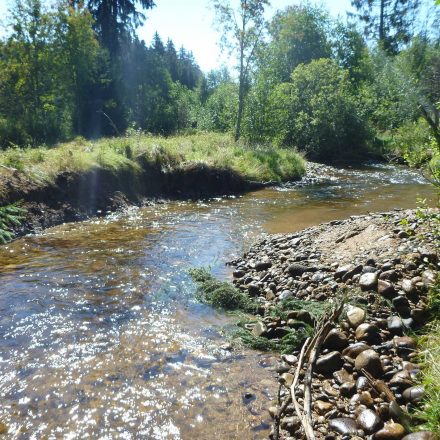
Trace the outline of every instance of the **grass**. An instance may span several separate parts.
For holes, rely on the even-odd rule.
[[[328,302],[320,301],[306,301],[294,298],[288,298],[274,305],[271,311],[271,316],[281,317],[281,319],[286,320],[288,315],[290,311],[304,311],[309,313],[315,322],[319,321],[324,314],[329,311],[332,305]]]
[[[422,409],[417,412],[417,419],[422,420],[423,424],[416,429],[425,429],[431,431],[438,436],[440,436],[440,275],[434,287],[430,290],[428,302],[433,320],[428,326],[426,334],[419,339],[419,345],[421,349],[421,356],[423,364],[421,383],[424,386],[426,395],[424,400]]]
[[[254,324],[258,321],[248,314],[256,314],[259,304],[229,283],[217,280],[206,268],[196,268],[189,271],[191,276],[197,285],[196,297],[204,303],[219,309],[232,312],[240,318],[237,323],[237,327],[230,333],[231,338],[240,345],[261,351],[279,351],[283,353],[290,353],[304,342],[313,332],[313,327],[302,322],[302,327],[297,329],[289,329],[288,333],[279,340],[272,340],[262,336],[256,336],[247,328],[249,324]],[[276,306],[272,313],[281,316],[289,310],[306,310],[317,320],[328,308],[326,303],[288,299]]]
[[[313,335],[313,328],[308,325],[304,325],[304,327],[299,329],[290,329],[288,333],[282,338],[280,340],[270,339],[260,336],[258,337],[254,335],[246,328],[239,328],[234,330],[231,334],[232,340],[241,345],[259,351],[277,351],[283,354],[291,354],[296,349],[302,345],[305,340]]]
[[[207,269],[201,268],[190,269],[189,273],[198,286],[196,293],[196,297],[205,304],[208,304],[215,308],[221,309],[227,311],[239,311],[247,313],[256,313],[258,307],[258,303],[239,290],[229,283],[217,280]]]
[[[36,180],[53,181],[58,174],[66,171],[82,173],[96,167],[113,170],[128,169],[134,172],[140,171],[142,161],[158,164],[166,171],[194,164],[204,164],[214,168],[230,168],[248,180],[265,181],[285,181],[297,179],[304,174],[304,161],[295,151],[266,146],[256,146],[250,147],[241,142],[235,142],[230,135],[215,133],[200,133],[182,136],[175,136],[167,138],[138,133],[123,137],[102,139],[95,141],[90,141],[80,138],[52,147],[42,146],[38,148],[10,148],[0,153],[0,164],[23,172]]]

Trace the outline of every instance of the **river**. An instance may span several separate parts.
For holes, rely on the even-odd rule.
[[[276,357],[271,354],[225,349],[223,331],[234,319],[198,303],[194,297],[194,287],[186,271],[192,266],[210,266],[218,277],[229,277],[229,272],[224,263],[238,255],[253,241],[265,233],[292,232],[314,224],[366,212],[415,207],[417,197],[435,203],[435,191],[414,171],[387,165],[371,165],[360,169],[326,168],[317,183],[305,186],[285,185],[247,194],[241,197],[220,198],[201,202],[169,202],[83,222],[51,228],[38,235],[23,237],[0,249],[0,421],[8,427],[7,439],[256,439],[267,438],[270,426],[267,409],[276,396],[275,373]]]

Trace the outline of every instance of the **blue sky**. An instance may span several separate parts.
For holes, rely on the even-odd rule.
[[[219,37],[213,26],[214,17],[209,0],[156,0],[157,7],[146,12],[148,18],[146,22],[138,31],[139,37],[149,43],[155,31],[158,31],[164,42],[169,38],[173,40],[177,48],[181,46],[193,51],[194,55],[202,70],[207,71],[217,67],[223,63],[230,65],[231,61],[221,54],[217,44]],[[328,0],[320,2],[335,17],[339,15],[345,18],[346,12],[350,7],[350,0]],[[298,0],[272,0],[272,6],[267,12],[268,19],[277,10],[293,4],[300,4]],[[13,0],[0,0],[0,20],[5,18],[8,6]],[[231,0],[234,5],[239,0]]]

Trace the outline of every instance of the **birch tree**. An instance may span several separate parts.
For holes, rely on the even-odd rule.
[[[235,132],[235,139],[238,140],[241,135],[241,124],[244,110],[246,95],[249,83],[250,70],[253,62],[255,59],[257,50],[263,39],[263,35],[266,28],[266,22],[264,18],[264,9],[270,4],[268,0],[242,0],[235,9],[229,0],[213,0],[212,2],[216,16],[216,23],[221,33],[220,47],[225,50],[235,57],[237,61],[238,79],[239,83],[238,92],[238,105]]]

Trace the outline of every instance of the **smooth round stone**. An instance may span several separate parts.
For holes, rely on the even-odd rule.
[[[413,383],[410,373],[406,370],[401,370],[394,374],[389,383],[392,387],[396,387],[400,389],[401,390],[411,387]]]
[[[376,325],[367,323],[363,323],[356,328],[355,334],[356,340],[374,343],[378,341],[379,338],[380,340],[380,331],[378,327]]]
[[[355,393],[356,387],[355,383],[353,382],[344,382],[340,387],[340,394],[345,397],[350,397]]]
[[[401,356],[406,356],[409,354],[413,353],[416,349],[416,341],[412,338],[408,336],[404,336],[400,337],[395,337],[393,340],[393,344],[396,349],[398,354]]]
[[[414,284],[411,280],[407,279],[403,279],[405,280],[402,280],[402,289],[405,293],[410,294],[412,294],[416,292],[416,288]]]
[[[393,284],[388,281],[379,279],[378,282],[378,286],[377,290],[380,295],[386,298],[391,299],[395,296],[396,292],[394,287]]]
[[[287,364],[291,365],[295,365],[298,361],[298,360],[297,356],[293,355],[282,355],[282,358]]]
[[[366,291],[371,290],[375,290],[377,285],[378,280],[378,276],[377,273],[366,273],[362,274],[359,280],[359,283],[361,290]]]
[[[420,432],[415,432],[407,435],[402,439],[404,440],[436,440],[436,436],[431,432],[427,431],[418,431]]]
[[[334,351],[329,353],[318,358],[316,365],[316,372],[324,374],[331,373],[341,368],[344,362],[341,355],[338,351]]]
[[[323,347],[328,349],[331,350],[335,350],[339,351],[347,347],[349,343],[347,336],[342,332],[336,329],[332,329],[329,333],[325,340],[324,339]]]
[[[357,423],[367,434],[371,434],[377,431],[382,428],[383,424],[382,420],[379,417],[375,412],[370,409],[366,409],[361,411],[357,418]]]
[[[292,292],[289,290],[285,290],[279,295],[279,299],[282,301],[288,298],[290,298],[294,296],[293,292]]]
[[[374,401],[369,391],[364,391],[359,394],[359,403],[368,407],[372,407],[374,403]]]
[[[403,331],[403,324],[401,319],[399,316],[393,315],[395,316],[390,316],[387,320],[387,327],[390,332],[395,335],[401,335]]]
[[[400,440],[404,437],[406,432],[404,427],[400,424],[391,422],[384,425],[385,426],[374,434],[374,440]]]
[[[320,415],[324,415],[330,411],[334,408],[333,404],[321,400],[317,400],[314,405],[314,408],[317,414]]]
[[[372,348],[368,345],[362,342],[358,342],[358,343],[351,344],[350,346],[343,350],[342,354],[344,355],[342,356],[347,356],[350,358],[354,359],[362,352],[370,349]]]
[[[359,373],[364,369],[374,377],[379,377],[383,373],[383,369],[381,361],[378,353],[371,349],[362,352],[356,357],[355,364],[355,368]]]
[[[252,334],[256,337],[259,337],[266,333],[268,329],[266,325],[266,324],[261,321],[258,321],[254,326],[252,330]]]
[[[424,387],[422,386],[412,386],[412,387],[405,389],[405,390],[402,394],[402,395],[404,399],[407,403],[416,403],[420,402],[423,398],[425,393]]]
[[[364,322],[366,317],[366,313],[365,310],[359,307],[352,306],[350,305],[347,310],[347,319],[351,327],[356,328]]]
[[[366,377],[364,376],[359,376],[357,380],[356,381],[356,388],[358,392],[365,391],[369,389],[370,387],[369,383]]]
[[[289,387],[292,385],[294,378],[294,377],[292,374],[288,373],[283,373],[280,377],[278,381],[287,387]]]
[[[357,425],[355,420],[351,418],[345,417],[340,418],[334,418],[329,421],[329,429],[334,431],[342,435],[350,435],[357,434]]]

